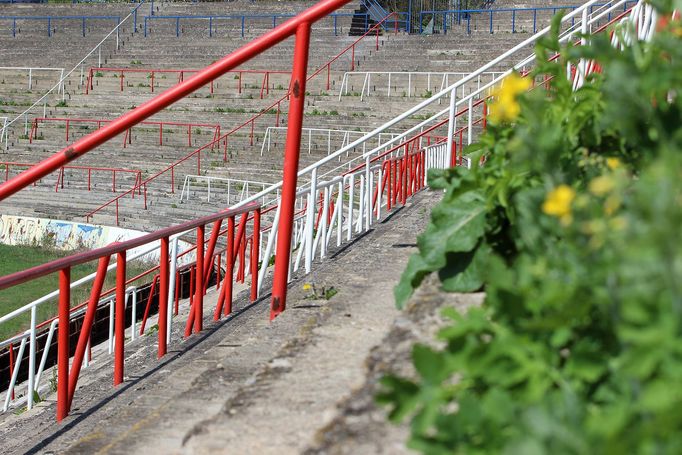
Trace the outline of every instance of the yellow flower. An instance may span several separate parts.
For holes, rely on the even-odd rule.
[[[571,210],[571,205],[576,195],[575,190],[564,184],[562,184],[548,193],[547,197],[543,204],[542,209],[544,213],[553,216],[558,217],[563,225],[567,225],[571,223],[572,219]]]
[[[624,217],[620,216],[616,216],[609,220],[609,227],[615,230],[619,231],[625,229],[627,226],[627,221]]]
[[[615,182],[613,178],[609,176],[600,176],[590,181],[589,186],[589,191],[593,194],[597,196],[602,196],[612,191],[615,186]]]
[[[312,289],[312,285],[308,283],[307,283],[303,285],[303,290],[308,291]]]
[[[516,73],[512,73],[503,80],[501,87],[497,89],[493,92],[494,102],[491,104],[489,117],[491,122],[495,123],[510,122],[515,120],[518,116],[520,112],[520,106],[517,100],[518,95],[528,90],[531,86],[531,81],[527,78],[522,77]]]
[[[621,205],[621,198],[616,195],[610,195],[606,200],[604,204],[604,209],[605,213],[609,216],[613,214]]]
[[[612,158],[606,158],[606,163],[609,169],[614,170],[619,167],[621,166],[621,161],[617,158],[610,157]]]

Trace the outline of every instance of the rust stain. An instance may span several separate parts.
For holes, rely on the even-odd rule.
[[[300,84],[298,80],[296,80],[293,87],[293,93],[294,97],[298,98],[300,95]]]
[[[77,157],[78,154],[77,153],[74,149],[70,147],[71,148],[66,149],[64,152],[65,157],[69,160],[73,159],[73,158]]]
[[[272,310],[275,311],[279,311],[280,307],[280,299],[279,297],[275,297],[273,300],[272,306]]]

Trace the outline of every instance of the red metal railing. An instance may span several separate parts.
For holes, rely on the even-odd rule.
[[[205,284],[206,286],[210,278],[210,264],[214,265],[217,277],[216,289],[221,289],[221,276],[222,256],[227,253],[227,247],[215,251],[217,238],[224,235],[228,235],[228,228],[219,231],[221,224],[217,224],[218,234],[213,237],[208,246],[206,257],[210,257],[212,261],[205,261]],[[238,252],[248,250],[254,259],[258,258],[260,251],[259,241],[255,237],[255,219],[260,225],[260,219],[254,213],[243,219],[239,223],[254,222],[254,228],[250,236],[245,235],[243,229],[234,237],[231,233],[228,238],[234,238],[233,250]],[[225,266],[232,269],[233,274],[226,273],[224,277],[233,276],[236,268],[235,282],[245,283],[247,261],[235,254],[230,256],[225,255]],[[158,271],[161,266],[156,266],[125,280],[126,287]],[[196,269],[196,263],[177,268],[176,286],[180,285],[178,279],[183,270],[189,269],[193,277]],[[153,292],[150,292],[140,333],[141,336],[144,331],[144,322],[148,317]],[[55,316],[35,325],[38,331],[47,327],[59,317]],[[87,300],[69,308],[72,315],[85,307],[90,302]],[[196,244],[176,256],[178,260],[196,251]],[[115,293],[117,287],[101,291],[100,301]],[[252,282],[250,291],[251,301],[255,300],[257,296],[255,287],[257,283]],[[179,292],[175,291],[175,307],[174,314],[178,316]],[[152,289],[159,280],[159,274],[154,274],[152,281]],[[190,288],[192,299],[194,294],[194,282],[192,279]],[[249,261],[250,273],[252,273],[253,263],[250,255]],[[272,209],[259,210],[261,215]],[[235,266],[239,260],[239,266]],[[230,314],[226,311],[225,315]]]
[[[186,75],[193,75],[201,71],[194,69],[154,69],[132,68],[103,68],[93,67],[89,69],[85,87],[85,95],[94,89],[93,79],[99,77],[98,73],[113,73],[117,75],[120,80],[120,91],[124,92],[124,80],[126,74],[144,73],[148,76],[149,82],[150,92],[154,94],[155,86],[155,80],[156,74],[173,74],[177,75],[177,83],[183,82]],[[243,81],[244,75],[256,75],[261,76],[260,87],[260,98],[263,99],[265,95],[269,94],[270,75],[290,75],[290,72],[274,70],[231,70],[226,72],[228,74],[234,74],[237,79],[237,90],[240,95],[243,90]],[[212,96],[215,93],[214,86],[215,81],[211,81],[209,89]]]
[[[275,316],[285,308],[286,292],[290,260],[290,251],[298,168],[298,160],[305,92],[311,24],[328,15],[351,0],[323,0],[295,17],[202,70],[193,77],[180,83],[79,140],[8,181],[0,185],[0,201],[5,199],[23,188],[66,165],[105,142],[120,134],[275,45],[292,36],[296,37],[294,51],[288,130],[284,162],[284,178],[280,206],[280,224],[277,241],[271,308],[271,317]],[[248,205],[236,210],[230,210],[141,237],[130,241],[73,256],[0,278],[0,289],[26,282],[34,278],[59,271],[60,294],[58,347],[57,418],[61,421],[68,413],[87,343],[87,339],[101,291],[110,257],[115,254],[117,263],[115,322],[115,348],[114,385],[123,382],[125,286],[126,276],[125,261],[127,250],[159,239],[161,244],[160,277],[161,294],[160,301],[165,302],[168,296],[168,257],[169,235],[197,228],[197,291],[193,302],[194,330],[201,330],[203,311],[204,234],[206,224],[228,218],[228,232],[234,224],[234,216],[256,210],[259,219],[258,206]],[[70,273],[71,267],[95,259],[99,260],[98,270],[75,355],[73,370],[69,374],[69,331]],[[167,307],[161,304],[159,316],[159,356],[165,355]],[[228,238],[228,251],[232,242]],[[254,226],[256,233],[261,229]]]
[[[158,145],[164,145],[164,129],[179,128],[186,129],[187,143],[188,148],[192,146],[192,137],[193,129],[208,129],[213,131],[213,141],[220,137],[221,131],[220,125],[203,123],[187,122],[157,121],[141,121],[137,125],[153,126],[158,127]],[[96,125],[97,129],[112,122],[114,120],[79,118],[73,118],[42,117],[33,119],[29,136],[29,143],[32,143],[37,136],[38,129],[40,124],[55,123],[65,123],[65,139],[68,143],[71,135],[71,127],[78,124],[85,125],[91,124]],[[132,143],[132,127],[125,131],[123,143],[123,148]]]
[[[201,171],[201,158],[202,152],[210,147],[212,149],[222,143],[223,147],[223,162],[227,161],[228,138],[242,129],[250,126],[249,141],[253,146],[255,124],[256,120],[274,111],[276,115],[275,126],[279,126],[281,110],[280,105],[292,94],[290,89],[287,94],[252,117],[221,136],[217,139],[203,146],[151,176],[140,184],[145,198],[145,210],[146,206],[146,191],[149,184],[165,174],[170,172],[171,193],[174,193],[175,171],[178,166],[196,158],[196,170],[197,176]],[[360,42],[368,37],[379,36],[382,24],[390,19],[395,14],[391,14],[385,18],[324,64],[305,79],[307,81],[327,70],[327,86],[330,87],[330,72],[331,64],[337,61],[350,51],[354,62],[355,54],[355,48]],[[127,195],[124,193],[103,204],[84,215],[87,220],[107,207],[114,206],[117,223],[119,219],[119,207],[121,199]],[[378,37],[374,48],[379,49]],[[140,189],[134,188],[130,192]],[[351,68],[355,67],[353,62]]]
[[[382,25],[396,15],[396,13],[392,13],[376,24],[352,43],[308,76],[305,81],[309,81],[326,70],[326,88],[328,91],[331,87],[331,65],[350,52],[351,56],[351,71],[355,70],[355,50],[359,43],[369,37],[376,37],[375,50],[379,51],[379,37],[382,30]],[[244,128],[250,125],[250,145],[253,145],[255,121],[265,114],[275,112],[276,116],[274,126],[280,126],[281,103],[289,98],[290,90],[286,95],[274,102],[246,121],[221,136],[219,140],[223,142],[224,146],[223,159],[227,161],[227,153],[228,137],[234,134]],[[396,28],[395,33],[398,33]]]
[[[92,186],[92,179],[93,173],[111,173],[112,183],[112,192],[116,192],[117,181],[116,174],[132,174],[135,178],[132,188],[138,188],[142,180],[142,175],[141,170],[118,168],[114,168],[91,166],[85,166],[67,165],[58,169],[58,174],[57,181],[55,185],[55,192],[64,188],[65,176],[65,171],[69,170],[76,171],[82,171],[87,174],[87,190],[91,192]],[[4,167],[5,175],[5,181],[9,180],[10,171],[12,167],[27,169],[32,167],[36,164],[31,163],[9,162],[0,162],[0,166]]]
[[[228,221],[227,240],[227,252],[228,270],[232,272],[236,257],[231,253],[235,245],[241,249],[244,242],[247,220],[253,219],[253,236],[251,252],[252,288],[257,285],[257,273],[252,272],[258,268],[260,220],[260,204],[250,204],[238,209],[230,209],[120,243],[116,243],[94,250],[74,255],[0,278],[0,290],[27,282],[31,280],[57,272],[59,273],[58,339],[57,420],[68,416],[86,349],[89,343],[92,325],[97,307],[103,294],[102,290],[111,256],[116,255],[115,317],[114,386],[123,382],[124,362],[125,313],[126,271],[126,253],[134,248],[160,241],[159,285],[158,358],[166,355],[169,282],[169,238],[196,229],[196,276],[194,294],[191,304],[186,336],[202,330],[203,312],[203,297],[206,291],[208,275],[206,271],[210,269],[215,247],[223,219]],[[69,372],[70,345],[70,271],[72,267],[98,260],[97,274],[94,281],[74,355],[73,363]],[[205,229],[208,224],[213,224],[212,234],[205,254]],[[227,273],[222,284],[223,288],[232,286],[233,274]],[[236,236],[233,229],[235,217],[241,215],[240,229]],[[224,293],[217,305],[221,312],[227,298],[233,295]],[[244,265],[244,254],[239,258]],[[250,295],[255,301],[255,292]]]

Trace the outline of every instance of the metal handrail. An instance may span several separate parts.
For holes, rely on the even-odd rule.
[[[172,173],[177,166],[187,161],[197,155],[200,157],[201,152],[209,147],[212,148],[222,142],[225,144],[223,160],[226,161],[227,141],[229,137],[250,124],[252,128],[257,119],[277,108],[278,117],[279,115],[279,108],[281,103],[290,98],[293,85],[291,84],[286,94],[281,98],[263,109],[259,112],[244,122],[233,128],[215,140],[204,145],[186,156],[181,158],[160,171],[141,182],[140,187],[145,187],[150,182],[170,171]],[[369,30],[320,67],[306,78],[306,82],[320,74],[327,68],[327,84],[329,88],[329,77],[331,64],[337,61],[350,50],[353,55],[353,59],[351,67],[353,67],[355,46],[365,38],[374,34],[381,25],[382,22],[376,24]],[[117,203],[125,194],[123,194],[97,207],[85,215],[87,219],[106,207]],[[2,200],[2,187],[0,184],[0,200]],[[387,20],[393,15],[390,15],[383,19]],[[134,187],[131,191],[138,189]]]
[[[106,35],[102,39],[95,47],[91,50],[66,74],[61,77],[59,81],[42,96],[29,107],[9,122],[7,126],[9,127],[22,117],[27,117],[27,114],[37,106],[44,102],[47,97],[56,89],[63,87],[65,79],[67,78],[92,55],[99,50],[100,54],[99,58],[101,61],[101,45],[105,42],[115,33],[116,35],[116,48],[119,49],[119,31],[122,25],[126,23],[132,16],[136,22],[138,8],[139,9],[146,0],[141,0],[139,4],[132,9],[128,15],[118,22],[118,24]],[[62,100],[65,100],[65,90],[62,90]],[[0,200],[2,200],[3,196],[0,196]]]
[[[279,313],[284,307],[281,285],[286,289],[287,278],[291,265],[292,233],[298,249],[294,270],[304,256],[306,271],[310,271],[312,259],[317,253],[323,257],[335,227],[338,245],[345,229],[349,240],[353,233],[369,229],[374,219],[381,219],[384,195],[388,195],[387,206],[388,210],[398,194],[404,205],[406,195],[423,187],[427,168],[453,166],[452,149],[457,105],[468,104],[468,142],[471,141],[474,102],[483,107],[483,124],[485,125],[485,92],[500,78],[477,91],[475,100],[473,94],[458,102],[455,95],[458,87],[520,50],[545,33],[548,29],[525,41],[462,80],[458,82],[331,155],[297,172],[298,150],[300,146],[300,139],[307,48],[310,31],[309,23],[303,23],[296,29],[297,43],[294,61],[292,101],[289,117],[289,134],[287,139],[284,180],[236,205],[232,209],[246,208],[254,201],[283,187],[282,197],[276,205],[266,208],[262,212],[274,211],[274,218],[258,274],[257,286],[261,286],[277,237],[277,246],[271,315]],[[378,165],[376,159],[379,153],[387,154],[386,145],[405,139],[405,133],[383,144],[381,152],[376,149],[363,154],[365,164],[344,175],[334,175],[325,181],[318,173],[325,164],[368,140],[440,99],[450,98],[450,107],[417,126],[407,129],[412,132],[436,120],[446,112],[450,114],[446,122],[448,130],[446,147],[430,147],[430,157],[425,150],[409,151],[410,140],[403,144],[407,152],[402,156],[391,156]],[[581,28],[572,30],[561,37],[564,42],[579,32],[586,33],[590,24],[598,20],[598,16],[587,19],[587,10],[583,7]],[[306,197],[305,209],[294,216],[294,202],[297,196]],[[296,188],[297,177],[309,176],[309,183]],[[60,363],[60,374],[68,370],[68,357],[66,363]],[[655,15],[648,14],[647,25],[655,24]],[[530,62],[527,57],[513,67],[518,68]],[[202,227],[202,247],[197,249],[197,255],[203,254],[203,231]],[[115,377],[122,379],[122,370],[115,370]],[[14,273],[13,279],[21,281],[24,277]],[[124,298],[117,296],[117,308]],[[398,182],[398,166],[402,173]],[[167,260],[162,257],[161,264],[167,264]],[[63,390],[58,396],[67,396]],[[563,21],[572,19],[569,14]],[[4,284],[0,278],[0,290]],[[589,2],[584,6],[589,6],[595,2]],[[353,194],[356,187],[359,194]],[[33,339],[30,346],[36,346]]]

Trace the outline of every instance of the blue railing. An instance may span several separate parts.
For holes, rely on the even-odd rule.
[[[162,20],[171,21],[175,21],[175,27],[176,37],[179,37],[181,33],[180,20],[200,20],[207,21],[208,36],[213,37],[213,22],[216,20],[227,20],[236,21],[239,25],[241,30],[240,35],[243,39],[245,35],[245,27],[254,21],[259,21],[268,20],[268,24],[271,24],[272,28],[276,27],[279,19],[286,19],[295,17],[297,13],[288,14],[285,13],[281,14],[246,14],[224,15],[156,15],[144,17],[144,36],[148,37],[148,23],[153,20],[156,21]],[[356,14],[352,13],[334,13],[327,16],[332,18],[335,37],[338,33],[338,18],[347,17],[351,18]],[[365,30],[369,21],[369,15],[365,13]]]
[[[82,36],[86,37],[86,20],[115,20],[117,25],[121,22],[121,16],[87,16],[83,15],[81,16],[0,16],[0,21],[12,21],[12,36],[16,38],[16,27],[17,21],[45,21],[47,29],[47,36],[52,37],[52,23],[55,21],[67,20],[68,21],[81,21],[82,25]]]
[[[510,31],[516,34],[516,23],[519,16],[532,14],[533,27],[532,34],[536,33],[538,29],[538,13],[551,12],[552,17],[560,11],[570,12],[580,7],[578,4],[575,6],[540,7],[532,8],[511,8],[489,9],[449,10],[441,10],[421,11],[419,15],[420,33],[423,32],[423,23],[424,17],[432,16],[435,24],[437,18],[442,18],[442,32],[445,34],[448,30],[448,23],[456,25],[466,24],[466,33],[471,35],[471,21],[474,14],[481,18],[485,18],[488,26],[489,33],[494,33],[495,25],[500,26],[500,22],[510,25]],[[636,4],[636,0],[628,1],[623,4],[623,11]],[[606,4],[594,5],[589,8],[588,14],[592,14],[593,10],[612,3],[604,3]],[[609,11],[607,20],[611,21],[611,13]]]
[[[368,13],[372,19],[376,22],[380,22],[384,18],[388,16],[389,12],[384,9],[378,2],[377,0],[361,0],[361,5],[365,7]]]

